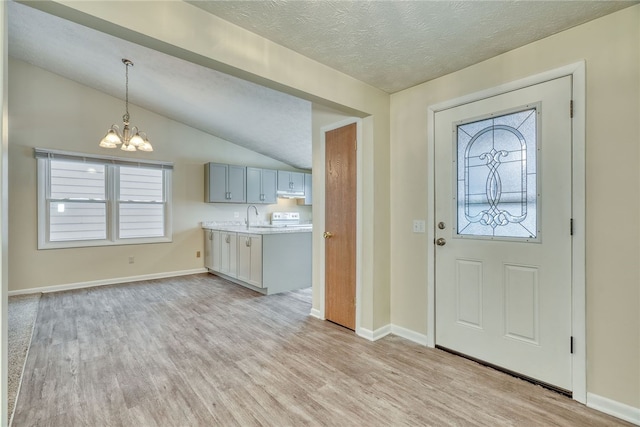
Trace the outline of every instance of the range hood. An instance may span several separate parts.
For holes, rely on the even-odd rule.
[[[301,199],[305,198],[305,194],[304,191],[281,190],[280,190],[277,191],[277,197],[279,198],[296,199]]]

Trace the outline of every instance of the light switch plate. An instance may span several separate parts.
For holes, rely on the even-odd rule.
[[[416,233],[425,233],[425,221],[423,220],[414,220],[413,223],[413,232]]]

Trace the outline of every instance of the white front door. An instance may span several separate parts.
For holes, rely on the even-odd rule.
[[[571,212],[572,164],[570,103],[571,97],[571,77],[564,77],[439,112],[435,114],[436,260],[436,345],[565,390],[571,391]]]

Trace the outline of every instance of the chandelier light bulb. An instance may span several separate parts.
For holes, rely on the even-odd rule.
[[[101,140],[99,146],[105,148],[116,148],[118,144],[121,144],[122,142],[120,138],[117,134],[115,130],[111,128],[108,131],[104,138]]]
[[[129,144],[134,146],[134,147],[138,148],[145,143],[143,139],[139,134],[140,133],[137,133],[130,139]]]

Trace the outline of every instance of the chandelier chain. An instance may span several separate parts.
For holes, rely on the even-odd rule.
[[[125,87],[125,115],[123,116],[123,120],[125,123],[129,123],[130,118],[128,109],[129,99],[129,93],[128,95],[129,87],[129,79],[128,74],[129,64],[125,62],[125,76],[126,74],[125,82],[126,80]]]

